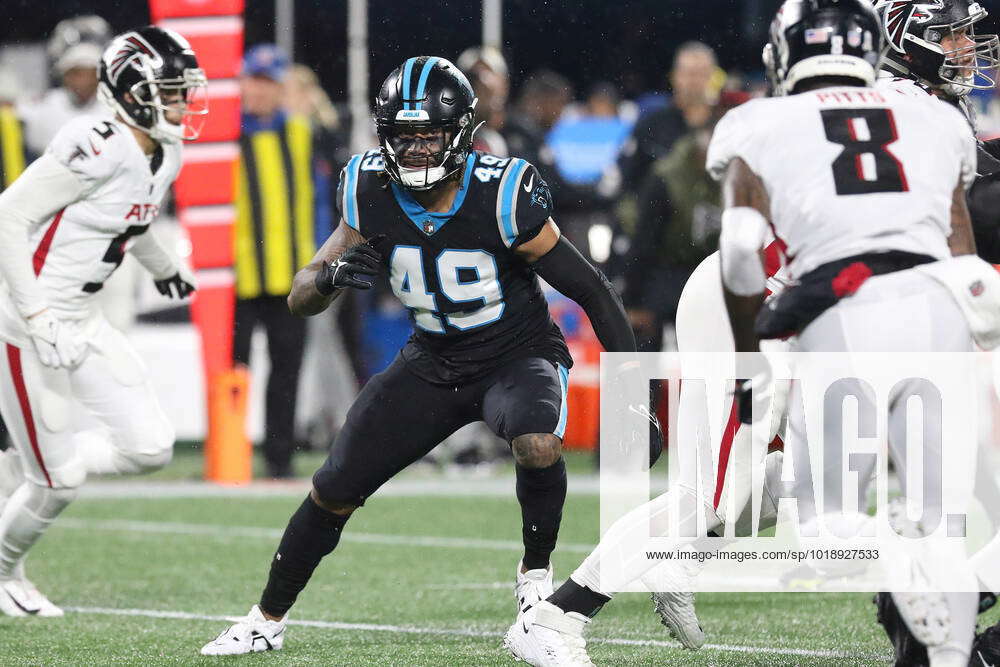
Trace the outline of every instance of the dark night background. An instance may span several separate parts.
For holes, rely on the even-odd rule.
[[[593,83],[610,79],[629,93],[651,88],[662,88],[673,50],[684,40],[702,39],[718,50],[723,67],[750,70],[758,69],[759,56],[769,20],[780,0],[507,0],[504,4],[504,51],[512,67],[515,87],[523,74],[544,66],[570,77],[580,93]],[[476,0],[445,0],[435,3],[415,3],[396,0],[370,0],[369,9],[372,89],[391,70],[408,56],[426,53],[454,58],[466,47],[479,43],[481,32],[481,4]],[[296,0],[296,59],[316,68],[333,99],[346,97],[346,2],[341,0]],[[148,22],[147,3],[134,0],[62,0],[46,5],[33,0],[5,0],[0,3],[0,42],[44,40],[58,20],[75,14],[96,13],[108,20],[116,31]],[[274,0],[246,0],[246,43],[273,40]]]
[[[549,67],[572,79],[579,93],[596,81],[611,80],[627,93],[662,87],[673,50],[684,40],[701,39],[716,49],[723,67],[751,71],[759,69],[759,56],[770,18],[781,0],[505,0],[504,5],[504,51],[513,70],[515,87],[522,75],[540,67]],[[372,89],[406,57],[419,54],[437,54],[454,59],[464,48],[479,43],[481,33],[481,3],[477,0],[444,0],[434,3],[415,3],[396,0],[369,0],[369,18]],[[315,68],[333,99],[346,98],[346,0],[296,0],[296,59]],[[60,0],[47,6],[32,0],[5,0],[0,3],[0,42],[44,40],[58,20],[75,14],[96,13],[108,20],[116,31],[149,21],[147,4],[139,0]],[[246,0],[246,43],[273,40],[274,0]],[[986,0],[982,3],[993,15],[980,27],[987,32],[997,31],[1000,0]]]

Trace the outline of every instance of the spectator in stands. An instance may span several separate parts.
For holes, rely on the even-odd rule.
[[[617,189],[620,193],[618,212],[622,230],[630,236],[635,232],[638,212],[635,196],[645,179],[653,162],[667,155],[677,139],[691,130],[702,127],[709,122],[711,114],[725,80],[725,73],[718,67],[714,50],[700,42],[687,42],[677,48],[669,76],[669,80],[672,96],[668,104],[639,118],[629,139],[625,142],[612,180],[614,185],[605,187],[610,190]]]
[[[725,74],[718,67],[714,51],[708,46],[700,42],[688,42],[681,45],[676,51],[669,77],[672,96],[667,106],[640,119],[635,127],[630,141],[623,150],[620,166],[626,184],[641,181],[650,164],[668,153],[677,139],[691,129],[702,127],[709,121],[720,90],[725,81]]]
[[[295,448],[295,419],[298,384],[306,332],[306,321],[291,315],[285,303],[295,272],[311,260],[317,247],[315,220],[330,214],[324,209],[329,198],[317,197],[316,173],[318,157],[313,145],[315,133],[308,118],[286,110],[284,84],[288,70],[288,59],[274,44],[259,44],[246,53],[240,80],[243,106],[240,166],[237,182],[237,219],[235,233],[236,304],[233,359],[239,364],[249,365],[252,334],[258,324],[266,330],[271,369],[266,388],[265,436],[262,450],[270,477],[281,478],[293,476],[292,455]]]
[[[97,96],[99,62],[104,48],[111,36],[110,25],[102,18],[94,14],[66,19],[57,24],[47,45],[47,53],[53,76],[61,85],[47,90],[42,96],[19,105],[19,114],[25,124],[25,138],[29,151],[35,155],[41,155],[58,130],[69,121],[81,115],[107,116],[110,112]]]
[[[506,61],[500,51],[493,46],[467,48],[457,59],[456,64],[468,78],[479,101],[477,107],[477,119],[485,124],[477,131],[474,142],[474,148],[495,155],[507,157],[510,153],[502,133],[505,127],[510,86],[509,70]]]
[[[715,106],[709,121],[677,138],[668,154],[653,162],[638,191],[638,221],[625,271],[624,303],[636,334],[637,344],[641,351],[658,351],[662,348],[665,325],[672,327],[682,288],[697,265],[717,248],[721,219],[721,194],[719,185],[708,176],[704,168],[706,153],[714,122],[724,114],[725,107]]]
[[[613,166],[622,144],[629,135],[635,117],[628,113],[632,105],[623,105],[617,89],[607,81],[594,84],[583,104],[568,106],[546,137],[546,144],[552,153],[559,176],[559,194],[570,202],[560,200],[560,228],[570,241],[593,261],[600,263],[607,260],[613,219],[609,200],[598,195],[597,189],[603,174]],[[594,229],[602,229],[603,233],[593,234]]]
[[[574,184],[596,185],[606,168],[613,164],[623,143],[628,136],[632,126],[630,120],[619,113],[620,98],[617,90],[611,83],[601,82],[593,86],[584,104],[563,114],[548,134],[546,142],[554,154],[556,165],[563,179]]]

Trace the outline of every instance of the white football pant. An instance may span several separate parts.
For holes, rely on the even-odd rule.
[[[77,369],[51,369],[41,365],[32,346],[0,342],[0,409],[16,451],[24,481],[9,498],[0,515],[0,578],[9,576],[23,555],[72,499],[88,473],[137,473],[159,469],[171,460],[175,431],[163,412],[147,376],[146,367],[123,334],[109,325],[102,315],[95,315],[82,327],[91,349]],[[100,425],[98,429],[80,430],[73,415],[80,406]]]
[[[804,352],[973,352],[975,347],[965,316],[948,290],[933,279],[915,270],[905,270],[868,279],[854,295],[844,299],[812,322],[797,338],[797,350]],[[929,649],[932,663],[948,660],[960,653],[968,656],[974,634],[978,594],[965,592],[945,595],[951,617],[951,637],[946,643]],[[931,557],[922,561],[924,571],[938,590],[972,591],[978,589],[963,543],[947,545],[947,558]],[[809,480],[805,467],[808,457],[795,455],[806,446],[800,382],[794,382],[790,396],[786,448],[793,455],[796,481]],[[889,397],[888,440],[889,454],[898,470],[905,470],[906,403]],[[977,448],[978,442],[950,442],[931,412],[940,409],[940,403],[923,400],[925,413],[923,445],[950,448]],[[796,488],[800,523],[810,519],[812,488]],[[942,497],[933,487],[941,484],[940,471],[924,470],[924,500]],[[824,420],[824,442],[839,442],[841,425],[834,420]],[[862,498],[870,482],[872,470],[859,470],[857,475]],[[860,403],[875,401],[870,393],[855,391]],[[835,483],[827,478],[823,492],[828,494]],[[973,487],[974,470],[969,469],[968,489]],[[942,509],[931,507],[924,510],[934,515]],[[940,460],[936,454],[924,460]],[[837,471],[834,478],[839,482],[841,473]]]

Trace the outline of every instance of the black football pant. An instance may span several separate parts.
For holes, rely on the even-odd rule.
[[[265,402],[265,436],[263,444],[263,453],[270,475],[284,476],[290,473],[292,455],[295,447],[294,424],[298,383],[305,343],[306,321],[291,314],[285,297],[263,296],[251,299],[236,300],[234,330],[234,361],[249,366],[252,333],[257,325],[263,326],[266,331],[271,368],[267,383]]]
[[[568,375],[567,370],[541,358],[527,358],[511,362],[482,379],[467,384],[449,385],[434,384],[418,377],[409,370],[404,360],[398,356],[387,369],[369,380],[353,405],[324,465],[314,474],[313,483],[322,500],[335,504],[360,506],[383,484],[409,465],[425,455],[444,439],[466,424],[482,420],[499,436],[509,443],[518,436],[535,433],[553,433],[561,438],[566,424],[566,390]]]
[[[393,363],[364,386],[332,448],[328,459],[313,477],[314,490],[290,519],[272,561],[269,577],[260,602],[261,610],[283,617],[307,583],[321,560],[336,548],[349,515],[335,513],[321,507],[333,505],[343,510],[362,505],[368,497],[398,472],[427,453],[443,439],[468,422],[482,420],[508,442],[527,434],[553,433],[561,438],[566,422],[567,370],[537,357],[511,361],[481,380],[455,385],[436,385],[414,375],[399,355]],[[517,494],[522,516],[522,535],[525,545],[523,565],[527,570],[547,567],[549,554],[554,550],[566,493],[565,464],[561,458],[548,467],[534,468],[516,466]]]

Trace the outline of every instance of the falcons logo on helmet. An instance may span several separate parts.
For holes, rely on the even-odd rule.
[[[912,20],[925,21],[933,15],[924,8],[929,7],[943,8],[943,4],[940,0],[930,3],[919,3],[914,0],[892,0],[884,13],[884,27],[886,38],[893,49],[900,53],[906,53],[903,45],[905,36]]]
[[[132,33],[123,39],[119,48],[115,53],[108,66],[108,76],[112,84],[116,84],[118,78],[129,62],[130,62],[140,54],[143,54],[154,60],[156,55],[151,46],[136,33]]]

